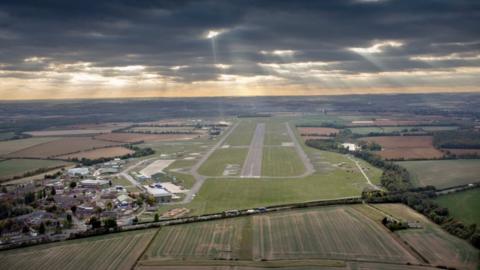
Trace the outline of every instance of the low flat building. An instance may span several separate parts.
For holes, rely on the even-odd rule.
[[[80,181],[80,185],[83,187],[88,188],[108,188],[109,186],[109,181],[105,180],[100,180],[86,179],[88,180],[84,180]]]
[[[162,184],[155,184],[153,185],[146,185],[144,186],[148,194],[154,197],[157,202],[160,203],[170,202],[172,198],[172,193],[169,192],[160,185]]]
[[[89,175],[90,171],[89,168],[85,167],[82,167],[78,168],[73,168],[68,170],[67,173],[70,176],[84,176]]]
[[[360,148],[355,144],[351,143],[342,143],[342,147],[347,149],[349,151],[356,151]]]

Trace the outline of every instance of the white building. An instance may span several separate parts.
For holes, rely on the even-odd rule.
[[[68,170],[67,173],[70,176],[85,176],[89,174],[90,173],[89,168],[85,167],[82,167],[78,168],[73,168]]]
[[[345,148],[349,151],[356,151],[360,148],[355,144],[351,143],[344,143],[343,142],[342,147]]]
[[[161,184],[157,184],[159,183],[152,185],[146,185],[144,186],[148,194],[153,196],[157,202],[163,203],[164,202],[170,202],[172,198],[172,194],[162,187]]]
[[[88,188],[108,188],[109,186],[109,181],[105,180],[100,180],[86,179],[88,180],[84,180],[80,181],[80,185],[83,187]]]

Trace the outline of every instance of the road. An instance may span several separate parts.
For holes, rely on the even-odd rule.
[[[185,198],[178,204],[184,204],[189,203],[192,201],[196,194],[200,189],[206,179],[206,177],[199,174],[198,170],[214,151],[218,149],[235,129],[237,128],[238,122],[233,125],[215,145],[205,154],[200,158],[194,166],[190,169],[190,173],[196,180],[194,184],[186,194]]]
[[[124,170],[116,175],[114,176],[119,176],[124,178],[126,179],[142,191],[146,191],[144,187],[130,175],[128,173],[132,170],[141,165],[153,159],[154,158],[150,158],[148,159],[142,160],[133,165],[128,167]]]
[[[347,155],[347,158],[354,162],[357,167],[364,177],[370,186],[376,190],[380,190],[380,188],[372,183],[370,179],[364,171],[362,167],[360,166],[359,162],[349,155]]]
[[[247,177],[251,178],[253,177],[257,178],[261,176],[262,167],[263,147],[266,127],[265,123],[258,123],[255,130],[254,135],[251,142],[241,173],[240,177]]]
[[[294,144],[294,146],[298,155],[301,159],[305,167],[305,172],[301,175],[300,175],[295,178],[299,178],[307,176],[315,172],[315,171],[314,167],[301,145],[290,126],[288,122],[286,123],[285,123],[287,130],[287,132],[291,139]],[[291,178],[293,177],[288,177]]]

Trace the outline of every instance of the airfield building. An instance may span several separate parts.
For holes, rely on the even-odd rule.
[[[160,185],[162,184],[157,184],[159,183],[152,185],[146,185],[144,186],[148,194],[154,197],[158,204],[159,203],[163,203],[170,202],[172,198],[172,193],[169,192]]]

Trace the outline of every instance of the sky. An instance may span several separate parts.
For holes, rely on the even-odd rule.
[[[181,1],[104,1],[78,0],[43,1],[1,0],[0,5],[0,99],[122,98],[129,97],[261,96],[270,95],[322,95],[435,92],[480,92],[480,0],[447,0],[337,0],[307,1],[257,0]]]

